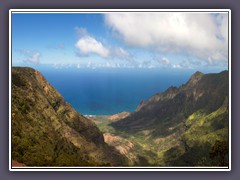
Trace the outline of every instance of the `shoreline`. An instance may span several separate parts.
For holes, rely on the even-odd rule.
[[[128,112],[124,111],[125,112],[116,113],[118,114],[106,115],[82,115],[87,118],[92,119],[99,117],[104,117],[110,120],[118,120],[128,117],[131,113],[132,112]]]
[[[114,113],[116,114],[112,114],[106,115],[108,114],[102,115],[104,114],[99,115],[93,114],[82,114],[82,115],[86,117],[91,117],[104,116],[110,116],[117,115],[121,114],[126,113],[130,114],[134,112],[122,111],[124,112]],[[79,113],[81,114],[80,112]]]

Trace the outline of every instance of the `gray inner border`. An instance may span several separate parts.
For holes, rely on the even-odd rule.
[[[237,50],[240,37],[237,33],[240,29],[237,17],[240,15],[240,11],[236,10],[240,7],[240,2],[235,1],[205,0],[198,1],[184,0],[180,2],[177,0],[168,0],[164,2],[151,0],[146,1],[142,0],[134,1],[124,0],[112,2],[114,0],[91,0],[81,3],[75,0],[61,0],[55,1],[43,0],[39,1],[25,0],[18,1],[14,0],[10,0],[0,2],[0,50],[0,85],[1,89],[0,94],[0,135],[1,139],[0,158],[0,175],[1,179],[37,179],[50,179],[57,178],[61,180],[66,178],[77,179],[81,178],[86,179],[121,179],[125,178],[138,179],[157,179],[161,178],[166,179],[194,179],[199,180],[204,178],[219,179],[238,179],[240,172],[237,171],[240,164],[239,157],[240,144],[238,142],[238,137],[240,131],[238,129],[240,122],[237,120],[239,116],[240,111],[237,110],[240,100],[237,94],[240,88],[237,82],[240,82],[237,76],[237,71],[240,63],[237,60]],[[100,8],[104,9],[111,8],[130,8],[145,9],[149,8],[160,9],[177,9],[179,8],[184,9],[188,8],[195,9],[231,9],[232,13],[232,42],[231,46],[232,58],[232,98],[232,124],[232,172],[67,172],[59,174],[59,172],[9,172],[8,169],[8,119],[8,67],[9,63],[8,58],[8,9],[20,9],[34,9],[38,8],[49,9],[59,8],[57,9],[85,8],[89,9],[94,8]]]

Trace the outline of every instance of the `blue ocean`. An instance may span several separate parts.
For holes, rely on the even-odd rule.
[[[142,100],[146,100],[157,93],[164,91],[171,86],[179,86],[186,82],[194,71],[179,71],[177,70],[173,71],[154,69],[81,69],[55,69],[41,69],[40,71],[50,83],[52,85],[62,94],[66,101],[72,105],[78,112],[84,115],[111,115],[125,111],[130,112],[134,111]]]

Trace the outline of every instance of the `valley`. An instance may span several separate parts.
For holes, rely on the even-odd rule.
[[[104,135],[104,139],[107,144],[115,148],[118,152],[127,157],[130,166],[224,166],[228,166],[228,141],[229,127],[228,122],[229,118],[228,99],[228,94],[227,83],[228,85],[227,71],[216,74],[204,74],[197,72],[191,77],[187,83],[179,87],[170,87],[165,92],[154,95],[146,101],[142,101],[136,110],[132,113],[122,113],[110,116],[92,116],[90,117],[97,125]]]
[[[93,116],[95,115],[84,116],[75,111],[70,104],[66,102],[59,92],[52,86],[48,82],[39,72],[31,68],[13,68],[12,71],[12,137],[12,159],[15,165],[34,166],[97,166],[160,167],[224,167],[228,166],[229,158],[229,112],[228,71],[224,71],[219,73],[205,74],[198,72],[194,73],[187,82],[179,87],[170,87],[161,93],[157,93],[150,98],[141,102],[134,112],[130,113],[126,112],[107,116]]]
[[[111,119],[112,116],[94,116],[90,117],[86,117],[94,121],[102,132],[104,137],[104,141],[109,145],[116,148],[116,150],[126,157],[128,160],[128,166],[165,166],[164,159],[164,152],[168,149],[173,146],[173,145],[177,140],[177,136],[173,135],[162,138],[151,138],[151,131],[145,131],[134,134],[117,130],[112,127],[111,124],[112,122],[121,121],[122,117],[115,119]],[[119,116],[117,114],[113,116]]]
[[[207,115],[203,114],[200,112],[194,113],[187,118],[184,122],[178,125],[178,130],[168,135],[157,137],[152,136],[152,130],[145,130],[135,133],[128,133],[128,132],[115,129],[111,126],[111,123],[121,121],[124,117],[119,116],[119,114],[113,115],[119,117],[115,119],[110,118],[113,116],[96,116],[86,117],[94,121],[102,132],[104,137],[104,141],[110,146],[115,147],[116,150],[128,159],[128,166],[182,166],[182,164],[189,166],[187,163],[191,163],[191,166],[203,166],[210,165],[208,166],[219,165],[227,166],[228,159],[225,158],[228,153],[228,128],[226,127],[213,131],[209,129],[215,119],[221,118],[225,116],[225,124],[228,124],[227,120],[228,116],[227,117],[228,110],[224,105],[216,111]],[[214,162],[217,164],[211,164],[213,163],[210,157],[214,147],[217,148],[220,153],[224,153],[223,158],[216,160],[222,162]],[[189,159],[194,159],[195,162],[189,162]],[[175,127],[171,127],[169,130],[173,129]],[[220,157],[212,157],[213,159]],[[209,151],[209,146],[211,147]]]

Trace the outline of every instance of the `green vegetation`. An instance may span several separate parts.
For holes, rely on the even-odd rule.
[[[106,142],[110,145],[117,147],[125,147],[130,142],[135,145],[128,149],[125,155],[129,160],[129,165],[134,166],[134,165],[151,166],[228,166],[228,108],[227,103],[228,99],[226,97],[224,104],[217,110],[209,114],[206,113],[203,109],[196,112],[187,117],[183,122],[174,127],[166,134],[160,133],[160,136],[152,135],[153,130],[137,132],[138,133],[129,133],[126,131],[122,131],[118,129],[114,129],[111,125],[112,121],[106,116],[95,116],[93,119],[104,134],[111,134],[112,137],[120,137],[117,142],[112,143]]]
[[[29,166],[228,166],[228,149],[229,127],[228,120],[229,116],[228,83],[228,76],[227,72],[205,75],[199,72],[195,73],[188,82],[179,88],[171,87],[161,94],[157,94],[147,101],[141,104],[137,110],[133,113],[129,114],[125,112],[116,116],[96,116],[87,118],[77,113],[49,83],[44,78],[39,72],[29,68],[13,68],[12,73],[12,159]]]
[[[24,164],[27,166],[101,166],[126,165],[125,158],[120,155],[117,151],[110,147],[103,141],[103,137],[100,131],[93,122],[77,113],[69,104],[65,102],[63,98],[44,78],[40,73],[30,68],[13,68],[12,71],[12,114],[12,130],[12,159]]]
[[[209,114],[202,113],[202,111],[199,111],[189,116],[185,123],[187,128],[182,134],[179,140],[180,140],[181,144],[179,146],[172,148],[165,153],[165,158],[168,162],[168,165],[177,166],[228,166],[228,109],[225,104],[215,111]],[[178,155],[173,158],[173,154]],[[222,145],[220,148],[220,143]]]
[[[151,165],[166,166],[228,166],[228,136],[229,127],[228,124],[229,119],[228,104],[228,72],[224,71],[218,74],[204,74],[197,72],[193,75],[187,83],[179,87],[171,87],[161,94],[157,94],[141,104],[137,110],[129,116],[121,120],[109,123],[110,129],[115,128],[115,134],[120,136],[124,135],[127,139],[129,139],[139,146],[134,151],[146,159]],[[150,154],[144,152],[152,152]],[[219,147],[222,143],[222,148]],[[106,124],[104,130],[107,128]]]

